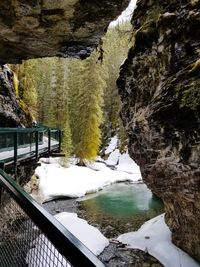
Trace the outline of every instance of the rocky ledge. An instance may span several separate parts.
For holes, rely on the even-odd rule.
[[[99,40],[103,34],[110,21],[116,18],[125,8],[128,4],[129,0],[104,0],[100,1],[94,0],[42,0],[44,1],[34,0],[25,1],[23,0],[0,0],[0,63],[16,63],[23,59],[52,56],[71,56],[83,58],[87,57],[98,44]]]
[[[200,261],[200,229],[199,225],[200,217],[200,59],[200,1],[194,0],[189,1],[139,0],[132,21],[135,33],[135,42],[129,53],[128,58],[122,67],[118,83],[119,91],[123,104],[121,115],[129,140],[129,151],[131,156],[140,166],[144,180],[154,193],[163,199],[166,209],[166,221],[172,231],[174,243],[192,255]]]

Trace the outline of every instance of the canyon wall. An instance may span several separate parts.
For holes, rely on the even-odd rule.
[[[23,102],[17,95],[17,88],[18,86],[17,81],[18,83],[17,78],[14,73],[7,65],[3,65],[0,69],[0,127],[31,127],[33,119],[30,112],[28,108]]]
[[[200,219],[200,11],[200,1],[193,0],[189,1],[139,0],[131,22],[134,26],[135,42],[129,52],[128,57],[121,69],[118,85],[123,105],[121,115],[129,140],[129,152],[131,156],[140,166],[144,181],[155,194],[163,199],[166,209],[165,219],[172,232],[173,242],[200,261],[200,229],[199,225]]]
[[[94,0],[29,0],[0,0],[0,63],[18,63],[20,60],[38,57],[57,56],[67,57],[70,56],[82,58],[89,56],[92,50],[98,45],[99,41],[110,21],[117,17],[125,8],[128,4],[129,0],[102,0],[100,1]]]

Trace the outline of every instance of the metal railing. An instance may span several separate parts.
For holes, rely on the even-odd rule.
[[[0,185],[9,196],[6,203],[1,207],[0,228],[0,266],[3,267],[70,267],[106,267],[103,263],[59,222],[45,210],[24,191],[22,189],[13,179],[0,169]]]
[[[27,158],[38,158],[40,154],[47,153],[49,154],[54,151],[60,152],[61,148],[61,143],[62,131],[59,129],[53,129],[45,127],[40,127],[36,128],[0,128],[0,163],[8,163],[12,162],[16,165],[17,161]]]

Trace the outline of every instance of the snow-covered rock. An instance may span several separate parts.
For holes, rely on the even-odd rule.
[[[131,170],[133,173],[130,172],[130,168],[127,167],[128,172],[124,171],[113,170],[108,167],[103,163],[97,163],[90,164],[86,167],[71,165],[67,168],[65,168],[56,163],[47,164],[43,163],[35,170],[35,174],[39,179],[39,193],[43,201],[47,201],[56,198],[65,196],[73,198],[80,197],[84,196],[85,194],[92,193],[96,192],[100,190],[104,187],[117,182],[128,181],[132,182],[136,182],[141,179],[141,175],[137,165],[133,165]]]
[[[119,236],[118,241],[128,245],[128,247],[142,250],[147,252],[156,258],[166,267],[179,267],[177,266],[186,267],[199,267],[199,264],[194,260],[186,253],[174,245],[171,241],[171,233],[168,227],[165,223],[164,218],[164,213],[148,221],[144,224],[142,226],[138,231],[134,232],[127,233]]]

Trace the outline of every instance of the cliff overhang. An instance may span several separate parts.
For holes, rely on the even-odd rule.
[[[98,45],[99,41],[110,21],[116,18],[125,8],[128,4],[129,0],[104,0],[100,1],[92,0],[59,0],[55,1],[49,0],[31,0],[27,1],[21,0],[0,0],[0,63],[17,63],[24,59],[53,56],[74,57],[84,58],[90,55],[91,51]]]

